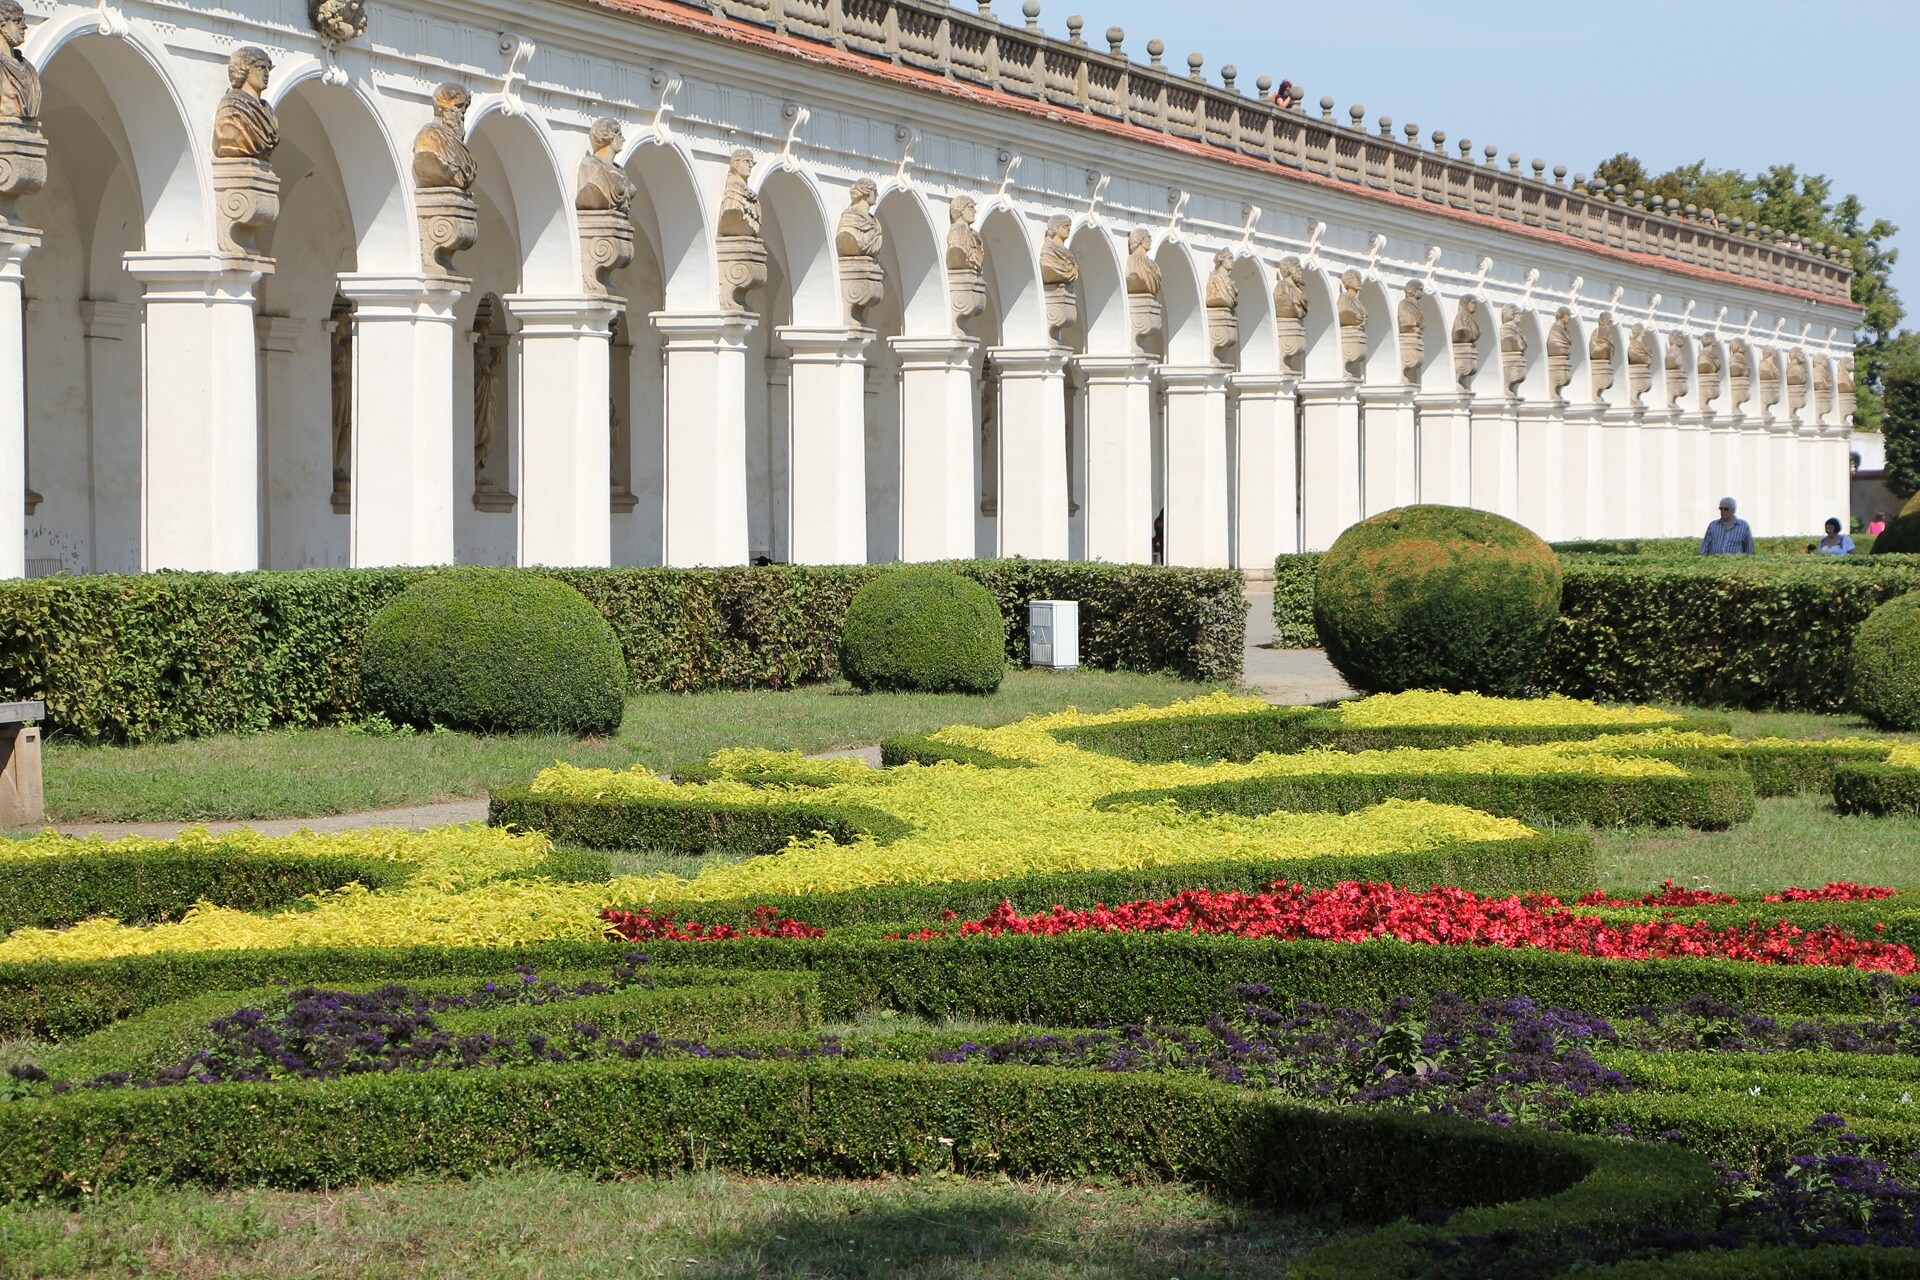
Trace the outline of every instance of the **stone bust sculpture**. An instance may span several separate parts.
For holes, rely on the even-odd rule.
[[[466,114],[472,97],[463,86],[449,83],[438,87],[434,94],[435,117],[415,138],[413,168],[416,185],[421,188],[470,191],[477,177],[478,162],[466,143]]]
[[[1477,344],[1482,332],[1479,320],[1479,304],[1476,298],[1470,296],[1462,300],[1451,334],[1452,341],[1457,345],[1471,346]]]
[[[1730,375],[1736,378],[1747,378],[1751,376],[1751,364],[1750,349],[1744,341],[1737,340],[1730,344],[1728,358]]]
[[[369,23],[364,0],[309,0],[309,17],[314,29],[329,40],[339,43],[353,40],[364,34]]]
[[[1064,215],[1055,215],[1049,220],[1040,255],[1040,264],[1043,283],[1051,285],[1071,284],[1078,279],[1079,271],[1077,261],[1067,246],[1072,230],[1072,220]]]
[[[579,167],[576,208],[583,211],[608,211],[630,214],[637,190],[633,182],[615,161],[624,140],[624,128],[618,120],[603,118],[595,121],[589,133],[589,151]]]
[[[23,6],[16,0],[0,0],[0,122],[27,122],[37,120],[42,106],[42,87],[38,73],[20,50],[26,39],[26,20]]]
[[[836,235],[836,246],[843,258],[874,258],[882,247],[884,233],[872,210],[878,199],[877,185],[869,178],[855,181],[850,191],[851,205],[840,217]]]
[[[1404,297],[1396,309],[1397,328],[1401,335],[1411,337],[1423,337],[1425,318],[1421,303],[1427,292],[1422,282],[1413,281],[1407,284]]]
[[[216,108],[214,135],[214,153],[217,158],[266,161],[280,140],[274,112],[262,100],[273,66],[270,57],[260,48],[246,46],[236,50],[229,59],[228,73],[231,86]]]
[[[970,197],[957,196],[950,203],[950,226],[947,239],[947,266],[951,271],[978,272],[984,267],[984,246],[973,225],[977,215],[977,204]]]
[[[1780,372],[1778,353],[1770,347],[1762,350],[1759,366],[1759,377],[1765,383],[1771,384],[1778,380]]]
[[[757,195],[747,185],[756,161],[751,151],[741,148],[732,153],[718,214],[718,234],[723,237],[759,237],[761,225],[761,213]]]
[[[1365,282],[1357,271],[1349,270],[1341,276],[1342,293],[1338,301],[1338,317],[1340,325],[1347,329],[1364,329],[1369,316],[1359,296]]]
[[[1568,308],[1562,307],[1556,313],[1555,319],[1546,336],[1545,342],[1546,352],[1551,359],[1561,359],[1570,358],[1572,350],[1571,313]]]
[[[1499,336],[1500,349],[1503,355],[1517,359],[1525,356],[1528,350],[1528,344],[1520,326],[1520,310],[1510,305],[1501,310]]]
[[[1702,338],[1697,361],[1697,372],[1703,378],[1710,375],[1717,375],[1721,370],[1721,351],[1719,341],[1711,335],[1707,335]]]
[[[1308,313],[1310,301],[1304,287],[1304,268],[1299,259],[1290,257],[1281,262],[1275,290],[1276,317],[1287,319],[1303,319]]]
[[[1212,271],[1206,283],[1206,305],[1210,308],[1231,310],[1237,306],[1239,298],[1239,289],[1233,278],[1234,256],[1232,250],[1224,249],[1216,254]]]
[[[1651,335],[1644,326],[1636,326],[1630,334],[1627,355],[1629,367],[1635,370],[1650,369],[1653,355]]]
[[[1126,286],[1128,294],[1138,296],[1158,296],[1162,286],[1162,275],[1159,267],[1147,253],[1152,239],[1150,233],[1143,229],[1136,229],[1129,234],[1126,268]]]
[[[1598,320],[1594,334],[1589,343],[1589,355],[1592,360],[1610,362],[1615,358],[1616,349],[1615,334],[1615,325],[1612,316],[1604,313]]]

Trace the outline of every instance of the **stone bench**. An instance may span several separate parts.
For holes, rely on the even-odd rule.
[[[45,718],[45,705],[40,701],[0,702],[0,828],[37,828],[44,825],[45,819],[39,722]]]

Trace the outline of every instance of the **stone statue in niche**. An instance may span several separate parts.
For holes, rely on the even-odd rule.
[[[1507,306],[1502,309],[1499,330],[1499,345],[1502,369],[1502,381],[1508,396],[1517,398],[1527,370],[1529,345],[1520,324],[1521,312],[1517,307]]]
[[[756,162],[752,152],[743,148],[733,151],[719,208],[716,246],[721,278],[721,308],[736,312],[746,312],[746,294],[765,285],[768,279],[768,252],[761,234],[762,215],[757,196],[748,183]]]
[[[365,34],[369,21],[364,0],[309,0],[309,16],[312,27],[327,40],[337,44],[351,41]]]
[[[596,119],[589,132],[589,148],[577,175],[576,208],[580,225],[584,276],[589,293],[610,295],[609,275],[633,262],[635,248],[632,208],[638,189],[616,160],[625,142],[623,125],[616,119]]]
[[[275,115],[263,99],[274,66],[269,56],[259,48],[248,46],[235,50],[228,63],[229,87],[216,108],[213,140],[215,193],[220,214],[221,252],[231,255],[259,257],[258,237],[276,222],[280,211],[279,182],[268,162],[280,139]]]
[[[1479,369],[1478,343],[1482,335],[1480,319],[1480,305],[1477,298],[1468,295],[1460,304],[1450,335],[1456,379],[1464,390]]]
[[[1137,351],[1156,355],[1161,349],[1161,341],[1164,330],[1164,305],[1161,296],[1163,281],[1161,269],[1150,255],[1151,233],[1138,227],[1129,234],[1126,267],[1126,288],[1130,328]]]
[[[1665,393],[1669,407],[1676,407],[1686,391],[1686,378],[1683,347],[1684,339],[1676,334],[1669,338],[1664,357]]]
[[[1050,336],[1058,341],[1061,331],[1078,322],[1077,295],[1073,287],[1079,276],[1079,266],[1068,244],[1072,231],[1072,220],[1064,215],[1054,215],[1049,219],[1040,254],[1040,268],[1046,307],[1046,322]]]
[[[513,500],[501,478],[501,459],[496,459],[496,447],[501,434],[501,415],[505,394],[506,369],[511,343],[498,300],[490,296],[481,300],[471,337],[473,344],[474,508],[494,512],[512,510]]]
[[[990,360],[984,366],[979,383],[980,404],[979,409],[981,458],[980,473],[982,485],[980,512],[985,517],[998,515],[997,411],[998,407],[999,375]]]
[[[876,184],[870,179],[859,179],[850,190],[850,206],[840,217],[836,233],[836,245],[844,298],[852,324],[865,328],[865,312],[884,298],[884,273],[877,256],[884,242],[883,231],[873,209],[879,198]]]
[[[964,332],[960,325],[966,320],[984,313],[986,299],[984,272],[985,251],[983,243],[973,224],[977,217],[977,205],[971,197],[957,195],[949,203],[950,224],[946,244],[946,263],[956,332]]]
[[[1635,326],[1629,334],[1627,348],[1627,363],[1629,378],[1629,392],[1632,404],[1637,407],[1644,407],[1644,395],[1652,386],[1653,345],[1650,331],[1645,326]]]
[[[1348,270],[1341,277],[1342,292],[1337,302],[1341,360],[1346,376],[1357,379],[1363,376],[1366,357],[1366,329],[1368,315],[1359,295],[1365,282],[1357,271]]]
[[[1814,359],[1812,371],[1815,414],[1823,418],[1833,410],[1834,402],[1833,396],[1834,384],[1832,367],[1829,361],[1824,358]]]
[[[1396,319],[1403,377],[1409,384],[1419,385],[1425,350],[1425,314],[1422,304],[1426,296],[1426,287],[1421,281],[1412,281],[1407,284],[1404,295],[1396,309]]]
[[[354,320],[352,302],[337,293],[329,318],[331,397],[332,510],[337,514],[349,514],[351,497],[351,463],[353,408],[353,368]]]
[[[1277,336],[1282,365],[1296,373],[1303,372],[1305,341],[1304,322],[1310,307],[1310,300],[1304,286],[1305,269],[1298,257],[1288,257],[1280,263],[1274,295]]]
[[[1770,410],[1780,401],[1780,364],[1778,354],[1774,349],[1766,348],[1761,351],[1756,376],[1759,394],[1759,406],[1763,412]]]
[[[27,27],[24,10],[18,0],[0,0],[0,232],[26,232],[14,213],[17,200],[43,189],[48,178],[47,145],[38,122],[43,102],[42,84],[37,71],[20,50],[26,39]]]
[[[1223,363],[1231,363],[1230,354],[1239,344],[1238,310],[1239,288],[1233,277],[1235,255],[1231,249],[1222,249],[1216,255],[1205,288],[1205,301],[1210,343],[1217,359]]]
[[[1697,359],[1696,372],[1700,405],[1703,409],[1710,408],[1720,395],[1723,360],[1722,348],[1717,338],[1710,334],[1702,337]]]
[[[1562,307],[1557,310],[1554,321],[1549,327],[1545,342],[1550,396],[1557,400],[1565,399],[1564,393],[1572,378],[1571,370],[1573,343],[1571,323],[1572,316],[1569,308]]]
[[[464,87],[450,83],[439,85],[434,94],[435,118],[416,135],[412,164],[423,249],[423,267],[429,276],[453,277],[453,256],[474,246],[478,238],[477,204],[470,193],[478,174],[478,162],[466,143],[466,115],[472,97]]]
[[[1591,366],[1592,390],[1595,400],[1600,399],[1615,383],[1615,361],[1617,350],[1617,329],[1611,314],[1604,314],[1598,318],[1594,334],[1589,342],[1589,357]]]
[[[1807,404],[1809,373],[1806,355],[1802,352],[1797,352],[1790,356],[1786,369],[1786,387],[1788,408],[1790,413],[1797,413]]]
[[[1855,363],[1853,357],[1845,357],[1839,363],[1836,392],[1838,399],[1838,408],[1849,424],[1857,410],[1857,403],[1855,387]]]
[[[1728,347],[1727,366],[1730,408],[1736,413],[1741,412],[1751,393],[1751,350],[1746,340],[1734,340]]]

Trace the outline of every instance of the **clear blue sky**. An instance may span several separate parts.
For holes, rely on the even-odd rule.
[[[1198,0],[1045,0],[1040,22],[1050,33],[1063,34],[1069,13],[1085,16],[1087,40],[1102,47],[1109,26],[1125,27],[1127,53],[1144,62],[1149,39],[1164,39],[1168,64],[1185,72],[1189,52],[1206,55],[1205,74],[1217,84],[1221,65],[1234,64],[1248,93],[1261,74],[1301,83],[1314,110],[1322,94],[1334,96],[1342,121],[1351,103],[1365,104],[1370,128],[1382,113],[1450,135],[1500,147],[1581,172],[1621,150],[1636,154],[1655,172],[1704,157],[1713,166],[1756,171],[1778,162],[1831,177],[1837,194],[1859,194],[1868,212],[1904,228],[1891,242],[1903,251],[1894,281],[1909,312],[1906,327],[1920,327],[1920,167],[1913,159],[1920,126],[1920,0],[1662,0]],[[1019,0],[998,0],[994,11],[1004,22],[1021,22]]]

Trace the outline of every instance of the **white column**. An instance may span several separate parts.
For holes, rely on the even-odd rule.
[[[1718,494],[1710,495],[1706,492],[1711,486],[1709,475],[1712,413],[1708,412],[1681,412],[1677,422],[1678,444],[1678,478],[1675,508],[1670,517],[1668,534],[1675,537],[1690,537],[1696,532],[1693,527],[1697,523],[1704,525],[1713,510]]]
[[[1300,498],[1304,551],[1325,551],[1342,532],[1361,518],[1360,403],[1355,385],[1345,382],[1302,383],[1297,389],[1302,409]]]
[[[350,562],[355,567],[435,565],[454,562],[454,505],[453,386],[455,374],[455,309],[465,283],[417,275],[348,274],[339,278],[340,292],[354,303],[353,421],[351,447]]]
[[[622,300],[588,295],[508,295],[502,300],[517,323],[519,430],[513,437],[520,488],[515,508],[518,531],[518,563],[523,566],[602,567],[611,564],[611,516],[607,485],[611,467],[610,408],[610,328]]]
[[[669,567],[744,565],[748,558],[746,455],[746,342],[758,319],[750,313],[724,312],[677,313],[661,312],[649,316],[664,338],[666,403],[665,407],[663,564]]]
[[[900,362],[901,473],[900,478],[900,558],[909,563],[973,557],[976,496],[973,492],[973,455],[979,399],[974,386],[977,340],[965,337],[897,337],[888,340]]]
[[[38,243],[38,235],[15,231],[0,235],[0,530],[0,579],[25,577],[26,459],[25,350],[24,259]]]
[[[1152,558],[1153,493],[1152,488],[1152,360],[1146,356],[1080,356],[1073,358],[1084,387],[1085,447],[1079,463],[1084,469],[1082,492],[1086,560],[1125,564],[1151,564]]]
[[[258,480],[260,499],[258,561],[263,568],[272,568],[273,502],[272,424],[278,415],[297,415],[293,383],[294,358],[302,338],[308,333],[311,322],[278,314],[256,316],[256,339],[259,356],[259,387]]]
[[[1641,500],[1643,469],[1640,411],[1626,407],[1607,407],[1600,426],[1603,481],[1602,525],[1592,536],[1602,539],[1636,538],[1641,534],[1644,505]]]
[[[1549,543],[1568,539],[1567,490],[1570,486],[1563,403],[1558,401],[1524,402],[1516,408],[1516,520]]]
[[[1800,518],[1796,497],[1799,481],[1796,466],[1798,459],[1798,423],[1784,419],[1776,424],[1766,444],[1768,457],[1765,501],[1769,531],[1779,537],[1823,533],[1823,520],[1830,514],[1841,520],[1843,533],[1850,528],[1850,510],[1844,507],[1822,514],[1812,525]]]
[[[1774,513],[1767,511],[1767,490],[1771,474],[1769,451],[1771,434],[1779,428],[1779,420],[1770,414],[1758,419],[1748,419],[1738,437],[1738,459],[1734,468],[1738,485],[1734,491],[1740,503],[1740,515],[1747,519],[1758,537],[1772,531]]]
[[[242,572],[259,566],[258,399],[253,290],[263,271],[258,261],[241,264],[215,255],[127,253],[126,269],[144,287],[143,372],[143,568]]]
[[[1642,421],[1641,438],[1643,501],[1641,536],[1652,538],[1677,536],[1680,452],[1677,415],[1669,409],[1648,410]]]
[[[1238,373],[1229,379],[1237,400],[1233,457],[1234,567],[1270,573],[1277,556],[1298,551],[1298,504],[1294,375],[1287,373]]]
[[[1703,479],[1703,501],[1693,514],[1691,525],[1704,529],[1705,524],[1713,518],[1719,498],[1726,496],[1739,496],[1736,491],[1738,487],[1737,464],[1741,417],[1737,414],[1716,416],[1709,424],[1708,433],[1706,474]]]
[[[1463,393],[1418,396],[1419,502],[1426,504],[1467,506],[1471,496],[1470,479],[1471,453],[1469,400]]]
[[[1165,565],[1200,568],[1226,568],[1231,557],[1227,446],[1227,371],[1221,367],[1207,366],[1161,366],[1158,371],[1165,398],[1165,455],[1166,515],[1163,546]]]
[[[1517,518],[1518,464],[1518,440],[1516,403],[1503,398],[1474,400],[1471,406],[1471,459],[1470,506],[1511,518]]]
[[[1362,489],[1366,517],[1417,502],[1419,467],[1415,426],[1414,393],[1410,387],[1361,387],[1358,393],[1363,406]]]
[[[1850,463],[1852,432],[1851,425],[1833,424],[1821,430],[1821,443],[1827,454],[1821,465],[1813,472],[1824,479],[1824,500],[1816,509],[1811,528],[1820,529],[1820,522],[1829,516],[1836,516],[1843,521],[1843,531],[1848,527],[1850,511],[1851,467]]]
[[[865,450],[865,351],[874,334],[866,329],[784,327],[774,333],[790,350],[788,464],[789,562],[817,565],[862,564],[867,560]]]
[[[1066,414],[1064,370],[1067,353],[1061,348],[994,348],[988,353],[999,374],[997,554],[1050,560],[1066,558],[1069,548],[1066,467]]]
[[[1575,541],[1599,537],[1605,522],[1605,501],[1603,443],[1601,428],[1602,408],[1595,403],[1563,409],[1564,442],[1562,447],[1565,481],[1563,491],[1562,540]]]

